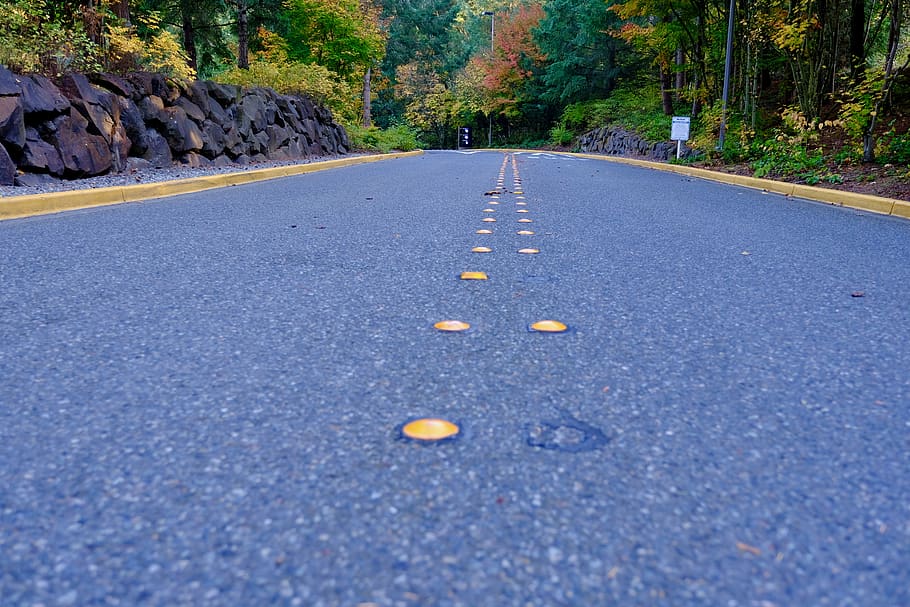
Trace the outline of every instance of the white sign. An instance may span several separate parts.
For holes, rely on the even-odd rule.
[[[690,117],[673,116],[672,118],[671,135],[671,140],[678,141],[688,141],[690,134]]]

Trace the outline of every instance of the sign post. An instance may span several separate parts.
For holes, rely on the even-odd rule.
[[[682,142],[688,140],[690,136],[690,117],[686,116],[672,116],[671,135],[671,139],[677,142],[676,160],[680,159]]]

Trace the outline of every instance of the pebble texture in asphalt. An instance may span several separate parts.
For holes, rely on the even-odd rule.
[[[156,201],[0,223],[0,605],[201,605],[401,606],[705,605],[910,605],[910,406],[910,223],[636,168],[544,154],[438,153]],[[401,438],[401,424],[418,417],[439,417],[459,424],[458,438],[429,446]],[[568,330],[548,334],[529,328],[539,320],[559,320]],[[442,332],[433,326],[443,320],[464,320],[467,332]],[[485,272],[488,280],[460,280],[467,271]]]

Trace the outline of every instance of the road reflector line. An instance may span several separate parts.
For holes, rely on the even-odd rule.
[[[528,230],[520,230],[516,232],[519,235],[533,235],[536,233],[535,232]]]
[[[540,253],[540,250],[535,248],[523,248],[519,250],[518,249],[518,253],[525,254],[536,254]]]
[[[533,220],[526,218],[521,218],[523,219],[518,219],[518,223],[532,223],[533,221]]]
[[[491,223],[496,222],[496,219],[492,217],[486,217],[482,219],[482,222]]]
[[[477,234],[493,234],[493,231],[488,229],[480,229],[475,232]]]
[[[455,438],[460,434],[461,429],[457,424],[441,418],[419,418],[404,424],[400,427],[400,437],[416,441],[432,443]]]
[[[488,253],[493,251],[490,247],[480,246],[476,246],[471,249],[472,252],[477,253]]]
[[[468,330],[471,326],[469,323],[458,320],[444,320],[438,322],[433,325],[435,329],[444,332],[459,332]]]
[[[529,330],[533,332],[552,333],[560,333],[565,332],[569,327],[560,321],[552,320],[540,320],[529,325]]]
[[[485,272],[481,271],[465,271],[460,274],[460,280],[488,280],[488,276]]]

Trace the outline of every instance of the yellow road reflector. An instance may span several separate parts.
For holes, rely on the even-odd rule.
[[[475,232],[478,234],[493,234],[493,231],[488,229],[480,229]]]
[[[517,231],[517,234],[522,235],[532,235],[536,234],[532,231],[528,230],[521,230]]]
[[[530,223],[534,222],[530,219],[524,218],[518,220],[519,223]]]
[[[414,440],[429,441],[437,441],[453,437],[459,434],[460,430],[459,426],[449,421],[438,418],[422,418],[410,422],[401,427],[401,432],[403,436]]]
[[[522,195],[523,193],[523,191],[515,191],[514,194],[517,195]]]
[[[533,248],[523,248],[519,250],[518,249],[518,253],[525,254],[537,254],[540,252],[539,249]]]
[[[460,274],[460,280],[487,280],[488,278],[487,273],[480,271],[465,271]]]
[[[476,246],[471,249],[472,252],[479,253],[488,253],[493,251],[490,247],[480,246]]]
[[[496,219],[492,217],[487,217],[481,220],[484,222],[489,223],[497,222],[496,221]]]
[[[554,320],[542,320],[533,323],[529,326],[530,330],[538,332],[557,333],[566,331],[568,327],[562,322]]]
[[[471,325],[468,323],[458,320],[445,320],[436,323],[433,325],[435,329],[445,332],[456,332],[465,331],[469,329]]]

